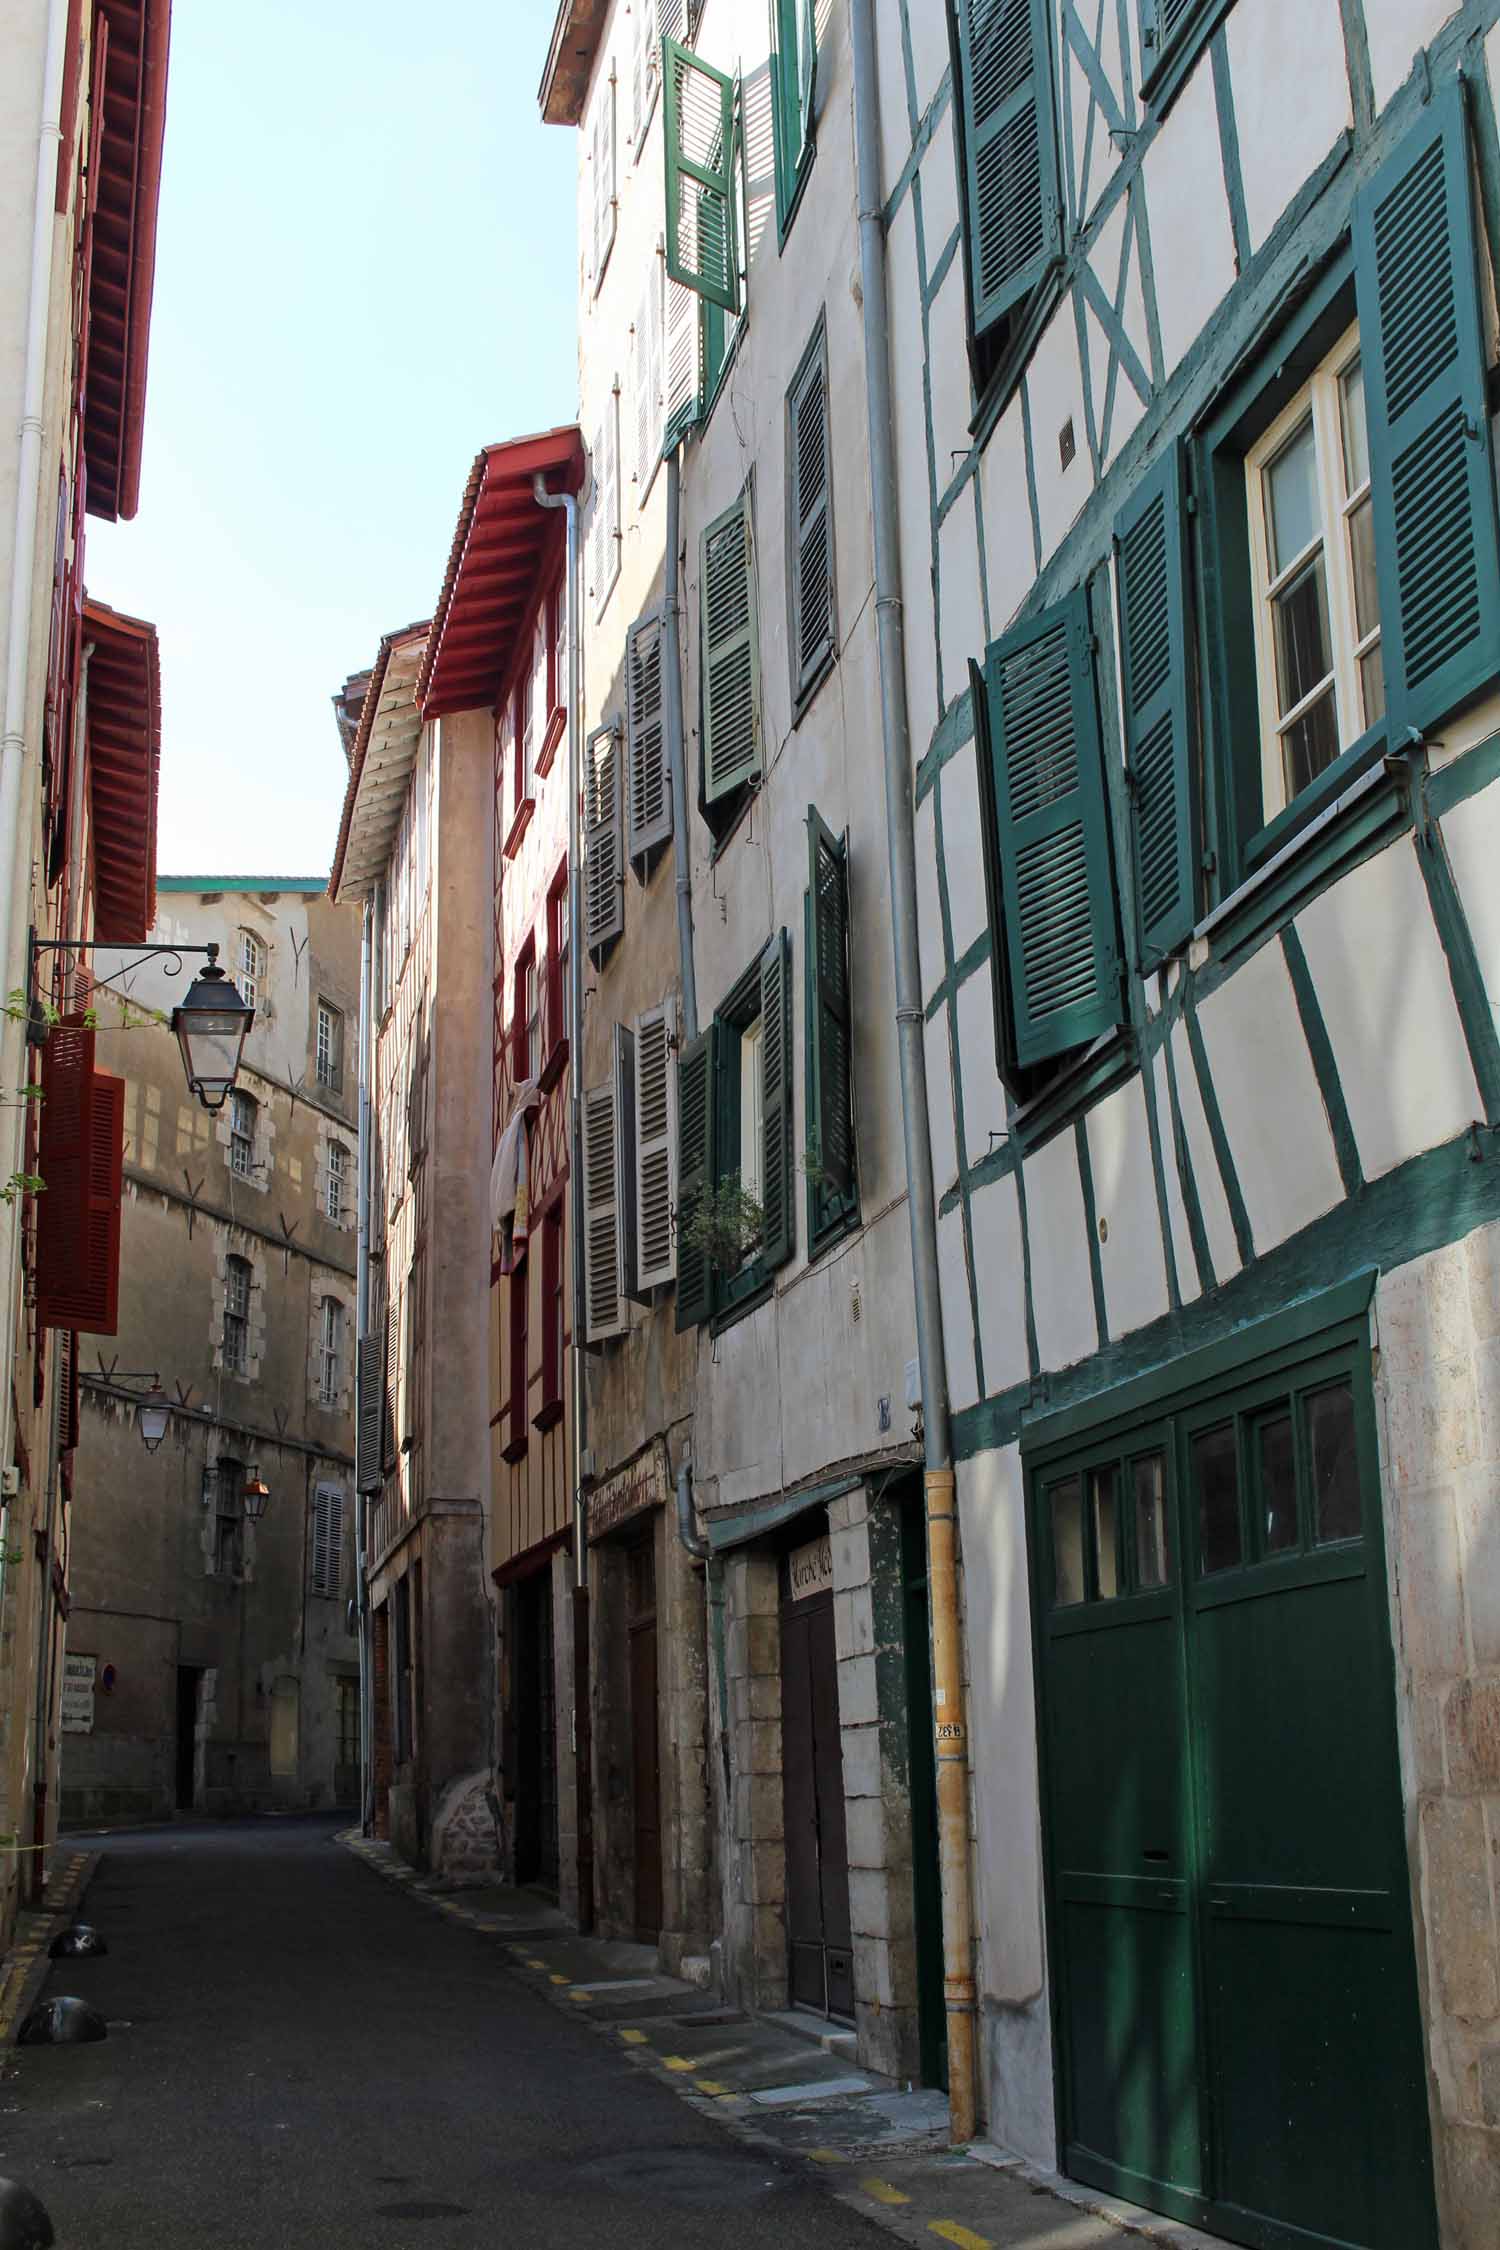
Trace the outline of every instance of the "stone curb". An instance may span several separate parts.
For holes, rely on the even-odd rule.
[[[16,2031],[34,2003],[52,1966],[46,1947],[57,1926],[75,1912],[103,1856],[100,1852],[76,1853],[67,1856],[59,1875],[48,1881],[44,1906],[22,1910],[17,1919],[15,1937],[0,1974],[0,2044],[14,2044]]]

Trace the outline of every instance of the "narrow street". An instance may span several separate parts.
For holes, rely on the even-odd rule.
[[[495,1944],[398,1894],[340,1848],[332,1819],[284,1819],[110,1836],[84,1906],[111,1945],[108,1957],[56,1963],[45,1990],[86,1996],[111,2024],[104,2044],[7,2050],[0,2113],[0,2171],[39,2192],[64,2250],[277,2250],[291,2244],[549,2250],[624,2239],[685,2250],[714,2235],[746,2250],[793,2243],[814,2250],[872,2250],[885,2236],[827,2194],[805,2166],[757,2154],[628,2063],[623,2052],[557,2012],[510,1974]]]

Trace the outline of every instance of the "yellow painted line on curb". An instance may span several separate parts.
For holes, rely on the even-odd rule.
[[[549,1981],[555,1986],[567,1986],[572,1982],[566,1975],[556,1972],[549,1972]]]
[[[955,2221],[938,2220],[928,2222],[928,2230],[957,2246],[959,2250],[995,2250],[990,2240]]]
[[[699,2078],[694,2081],[697,2090],[709,2096],[717,2098],[722,2097],[730,2091],[720,2082],[705,2078]]]
[[[890,2207],[908,2204],[912,2198],[891,2184],[877,2177],[867,2177],[859,2183],[862,2191],[881,2204]]]
[[[546,1964],[543,1960],[533,1957],[526,1957],[525,1965],[534,1970],[545,1973]]]
[[[660,2057],[665,2068],[675,2073],[691,2073],[698,2066],[689,2058],[673,2055]]]
[[[586,2005],[592,2004],[594,1996],[587,1991],[580,1988],[573,1988],[569,1993],[568,1997],[577,2004]]]
[[[630,2027],[625,2027],[618,2030],[618,2035],[621,2041],[628,2045],[641,2045],[646,2043],[648,2035],[644,2031]]]
[[[826,2165],[837,2165],[849,2162],[850,2158],[842,2151],[829,2147],[813,2148],[807,2152],[809,2160]]]
[[[524,1945],[510,1944],[506,1949],[513,1957],[529,1964],[529,1958],[526,1954]]]

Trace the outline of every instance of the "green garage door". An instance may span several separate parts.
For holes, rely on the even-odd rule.
[[[1399,1783],[1373,1417],[1363,1316],[1344,1330],[1267,1355],[1231,1383],[1218,1373],[1144,1414],[1029,1450],[1063,2164],[1068,2173],[1264,2250],[1430,2250],[1436,2235]]]

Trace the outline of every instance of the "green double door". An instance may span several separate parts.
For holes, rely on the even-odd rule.
[[[1036,1456],[1031,1487],[1062,2167],[1071,2175],[1264,2250],[1431,2250],[1436,2229],[1395,1733],[1393,1678],[1367,1354],[1356,1341],[1270,1363],[1233,1390],[1206,1384],[1151,1420],[1137,1418]]]

